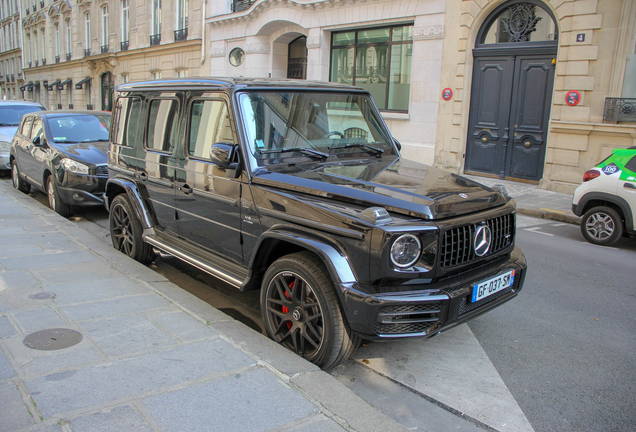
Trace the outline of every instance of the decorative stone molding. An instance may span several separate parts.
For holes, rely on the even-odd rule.
[[[413,39],[416,40],[442,39],[444,35],[444,25],[431,25],[429,26],[418,26],[414,27],[413,34]]]
[[[264,44],[252,43],[250,44],[246,44],[244,51],[248,54],[269,54],[270,50],[270,49],[269,45]]]
[[[221,46],[222,47],[212,47],[210,50],[210,57],[224,57],[225,55],[225,47]]]
[[[311,48],[320,48],[321,44],[321,37],[317,36],[319,37],[308,37],[306,41],[306,45],[308,49]]]

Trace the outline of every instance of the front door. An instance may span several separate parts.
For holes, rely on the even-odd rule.
[[[113,89],[114,88],[112,75],[109,71],[101,75],[101,102],[102,110],[107,111],[112,111],[112,107]]]
[[[553,56],[519,55],[521,56],[504,56],[480,57],[475,59],[465,171],[505,178],[512,178],[538,181],[542,178],[546,146],[547,131],[554,73]]]
[[[296,79],[306,79],[307,71],[307,50],[306,43],[307,39],[304,35],[297,38],[288,45],[288,67],[287,78]]]

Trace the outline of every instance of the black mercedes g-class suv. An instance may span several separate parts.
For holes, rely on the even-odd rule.
[[[110,230],[114,247],[144,264],[153,261],[158,251],[175,256],[245,291],[260,288],[262,317],[269,337],[325,369],[350,357],[362,338],[370,340],[430,336],[463,322],[514,298],[522,287],[527,267],[523,254],[515,245],[515,204],[502,189],[492,189],[451,173],[401,158],[399,143],[393,139],[367,90],[346,85],[290,80],[231,78],[192,78],[131,83],[119,86],[113,116],[105,200],[110,213]]]

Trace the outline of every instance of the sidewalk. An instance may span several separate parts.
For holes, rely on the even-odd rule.
[[[301,431],[305,432],[360,431],[401,431],[406,429],[355,395],[335,378],[174,285],[160,275],[121,254],[81,228],[13,189],[9,182],[0,182],[0,431],[92,432],[99,431],[198,431]]]
[[[539,189],[538,186],[529,184],[474,176],[464,175],[466,177],[490,187],[497,185],[504,185],[510,196],[516,200],[518,213],[524,215],[548,219],[580,225],[580,218],[572,213],[572,194],[561,193]]]

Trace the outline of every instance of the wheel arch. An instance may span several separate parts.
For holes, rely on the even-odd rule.
[[[105,203],[106,207],[110,212],[110,207],[113,200],[117,195],[124,193],[129,197],[132,206],[138,219],[144,229],[150,228],[155,226],[152,210],[144,197],[144,189],[142,189],[134,182],[128,180],[116,178],[112,178],[107,181],[105,189]]]
[[[575,212],[578,216],[582,216],[590,209],[594,207],[603,206],[609,207],[618,212],[623,219],[625,229],[630,233],[633,226],[632,213],[629,204],[621,197],[606,193],[600,192],[592,192],[587,194],[586,194],[580,199]]]
[[[260,237],[255,249],[250,265],[250,276],[247,283],[241,287],[242,292],[254,289],[259,289],[262,278],[268,267],[279,258],[283,256],[303,251],[311,252],[322,262],[335,286],[339,297],[344,306],[344,294],[341,285],[356,282],[358,278],[346,255],[338,245],[327,239],[283,229],[267,231]]]

